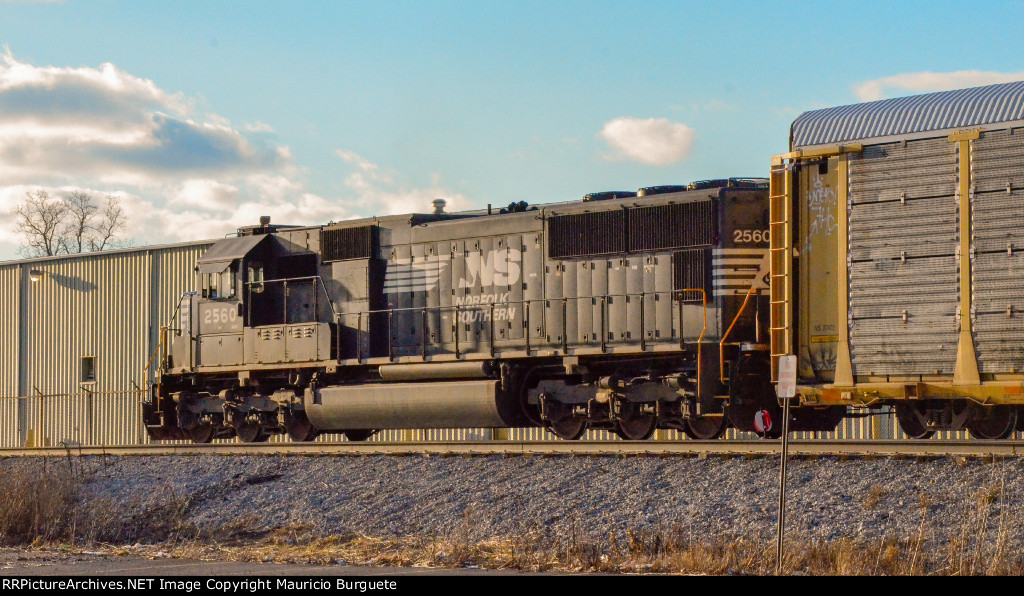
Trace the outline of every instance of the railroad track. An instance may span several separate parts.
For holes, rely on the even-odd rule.
[[[447,442],[283,443],[245,444],[238,443],[206,444],[130,445],[93,447],[65,446],[38,448],[0,448],[0,457],[30,457],[166,455],[218,455],[223,456],[246,455],[334,456],[403,455],[436,456],[612,456],[765,457],[779,455],[780,441],[700,441],[688,440],[675,442],[635,442],[613,441],[573,442],[524,442],[502,441]],[[1024,456],[1024,441],[995,441],[989,442],[930,440],[917,441],[809,440],[790,440],[789,456],[800,458],[828,456],[865,458],[878,457],[911,457],[926,458],[945,457],[1000,458]]]

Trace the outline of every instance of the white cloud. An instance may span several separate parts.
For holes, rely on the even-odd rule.
[[[267,124],[260,121],[258,121],[255,123],[245,124],[245,129],[250,132],[259,133],[271,133],[275,132],[274,128]]]
[[[922,72],[904,73],[866,81],[855,84],[853,90],[860,101],[873,101],[902,95],[958,89],[1024,80],[1024,71],[1004,73],[991,71],[965,70],[945,73]]]
[[[238,195],[238,187],[209,179],[191,179],[184,182],[176,197],[175,204],[195,207],[207,210],[214,210],[230,208],[236,203]]]
[[[10,211],[29,191],[44,190],[57,197],[79,189],[101,199],[110,193],[120,197],[128,220],[124,237],[133,239],[137,245],[218,238],[267,214],[279,224],[309,225],[366,216],[430,211],[432,199],[446,198],[449,211],[471,206],[464,196],[448,191],[437,176],[425,185],[405,185],[398,174],[348,150],[337,150],[338,157],[352,169],[344,177],[343,197],[323,197],[305,188],[305,169],[295,164],[289,146],[272,144],[273,127],[260,121],[235,128],[228,119],[216,114],[197,114],[193,99],[161,89],[155,82],[127,73],[112,64],[90,67],[36,66],[16,59],[6,46],[0,54],[0,260],[14,258],[19,241]]]
[[[355,193],[363,215],[389,215],[407,213],[428,213],[432,211],[432,201],[442,197],[446,202],[446,211],[452,211],[470,209],[470,201],[464,196],[446,189],[439,175],[432,176],[430,185],[426,188],[403,188],[396,182],[394,173],[383,169],[379,165],[368,160],[352,151],[339,149],[335,152],[342,160],[358,169],[344,179],[345,185]]]
[[[607,122],[598,136],[606,142],[613,152],[605,157],[609,160],[627,160],[655,166],[665,166],[680,162],[688,158],[692,150],[696,135],[692,129],[684,124],[670,121],[666,119],[640,119],[629,117],[619,117]]]
[[[156,184],[186,176],[228,172],[240,173],[289,167],[290,155],[278,148],[261,146],[231,127],[229,120],[211,113],[201,120],[194,115],[193,102],[179,93],[167,93],[152,81],[125,73],[112,64],[103,64],[99,68],[41,67],[18,61],[7,47],[0,57],[0,175],[8,182],[36,183],[58,177],[70,180],[102,171],[107,183]]]

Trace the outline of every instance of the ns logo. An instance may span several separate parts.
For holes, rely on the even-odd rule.
[[[517,283],[521,276],[521,252],[517,250],[497,249],[485,253],[475,252],[465,255],[465,275],[459,280],[458,288],[470,288],[479,286],[506,286]]]

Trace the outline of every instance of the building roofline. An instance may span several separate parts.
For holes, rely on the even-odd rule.
[[[0,260],[0,267],[28,264],[44,263],[62,260],[124,254],[130,253],[208,245],[217,242],[220,238],[191,241],[176,243],[149,245],[87,252],[20,259]]]

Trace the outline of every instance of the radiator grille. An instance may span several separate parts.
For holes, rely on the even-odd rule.
[[[672,253],[673,277],[673,289],[677,291],[687,289],[703,289],[707,295],[711,296],[711,262],[712,248],[698,248],[694,249],[679,250]],[[699,300],[700,296],[695,293],[688,293],[683,299],[689,300],[694,299]]]
[[[549,258],[563,258],[621,253],[626,252],[626,228],[627,212],[621,208],[617,210],[555,216],[549,219],[549,236],[548,240]]]
[[[704,201],[633,208],[629,210],[629,251],[642,252],[706,245],[715,243],[716,231],[716,222],[714,201]]]
[[[357,227],[321,230],[320,243],[323,262],[327,262],[356,259],[365,259],[372,258],[374,250],[374,234],[375,226]]]

